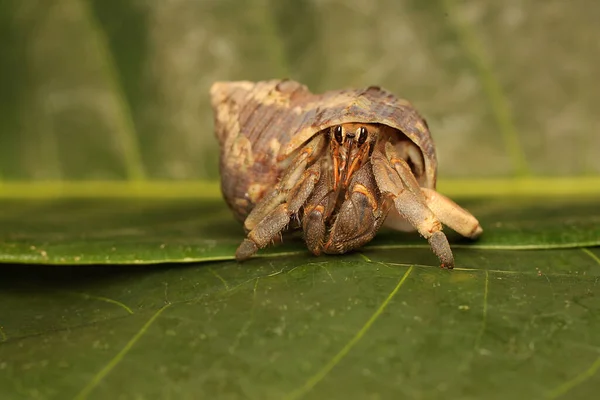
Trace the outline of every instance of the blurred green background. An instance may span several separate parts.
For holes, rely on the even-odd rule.
[[[218,180],[216,143],[208,94],[209,87],[214,80],[255,80],[287,77],[301,81],[314,91],[378,84],[413,102],[427,118],[437,145],[441,178],[600,175],[600,134],[598,75],[600,62],[600,3],[587,0],[483,0],[399,0],[377,1],[355,0],[156,0],[1,0],[0,7],[0,180]]]

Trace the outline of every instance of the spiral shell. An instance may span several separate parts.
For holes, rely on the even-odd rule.
[[[344,89],[315,94],[311,93],[306,86],[291,80],[271,80],[257,82],[241,81],[215,82],[212,86],[210,92],[214,116],[215,131],[220,147],[221,190],[227,203],[239,220],[243,220],[268,189],[274,186],[278,180],[287,160],[312,137],[327,128],[344,123],[373,123],[386,125],[401,132],[413,142],[422,152],[425,171],[419,182],[424,187],[435,189],[437,168],[437,163],[434,145],[425,121],[408,101],[399,98],[379,87],[373,86],[361,89]]]

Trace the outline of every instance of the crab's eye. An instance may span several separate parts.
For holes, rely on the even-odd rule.
[[[366,128],[365,127],[361,127],[360,126],[359,131],[358,143],[361,145],[366,141],[368,134],[368,132]]]
[[[341,144],[343,140],[342,133],[342,127],[340,126],[336,126],[334,130],[334,134],[336,141],[340,144]]]

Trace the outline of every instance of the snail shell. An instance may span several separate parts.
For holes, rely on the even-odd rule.
[[[210,91],[214,117],[215,131],[220,147],[220,159],[221,189],[225,200],[237,219],[242,221],[266,192],[276,184],[286,164],[301,147],[315,135],[332,126],[347,123],[372,123],[384,125],[397,130],[399,140],[411,140],[420,151],[424,167],[424,172],[416,177],[422,187],[435,189],[437,166],[434,144],[425,121],[410,103],[377,86],[372,86],[361,89],[348,89],[329,91],[319,94],[312,94],[306,86],[292,80],[271,80],[259,82],[239,81],[214,82]]]

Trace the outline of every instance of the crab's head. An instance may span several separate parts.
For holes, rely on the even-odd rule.
[[[347,123],[331,127],[329,131],[329,137],[334,176],[334,188],[336,189],[340,186],[347,187],[351,177],[367,160],[373,145],[378,137],[380,128],[377,124],[354,123]]]

